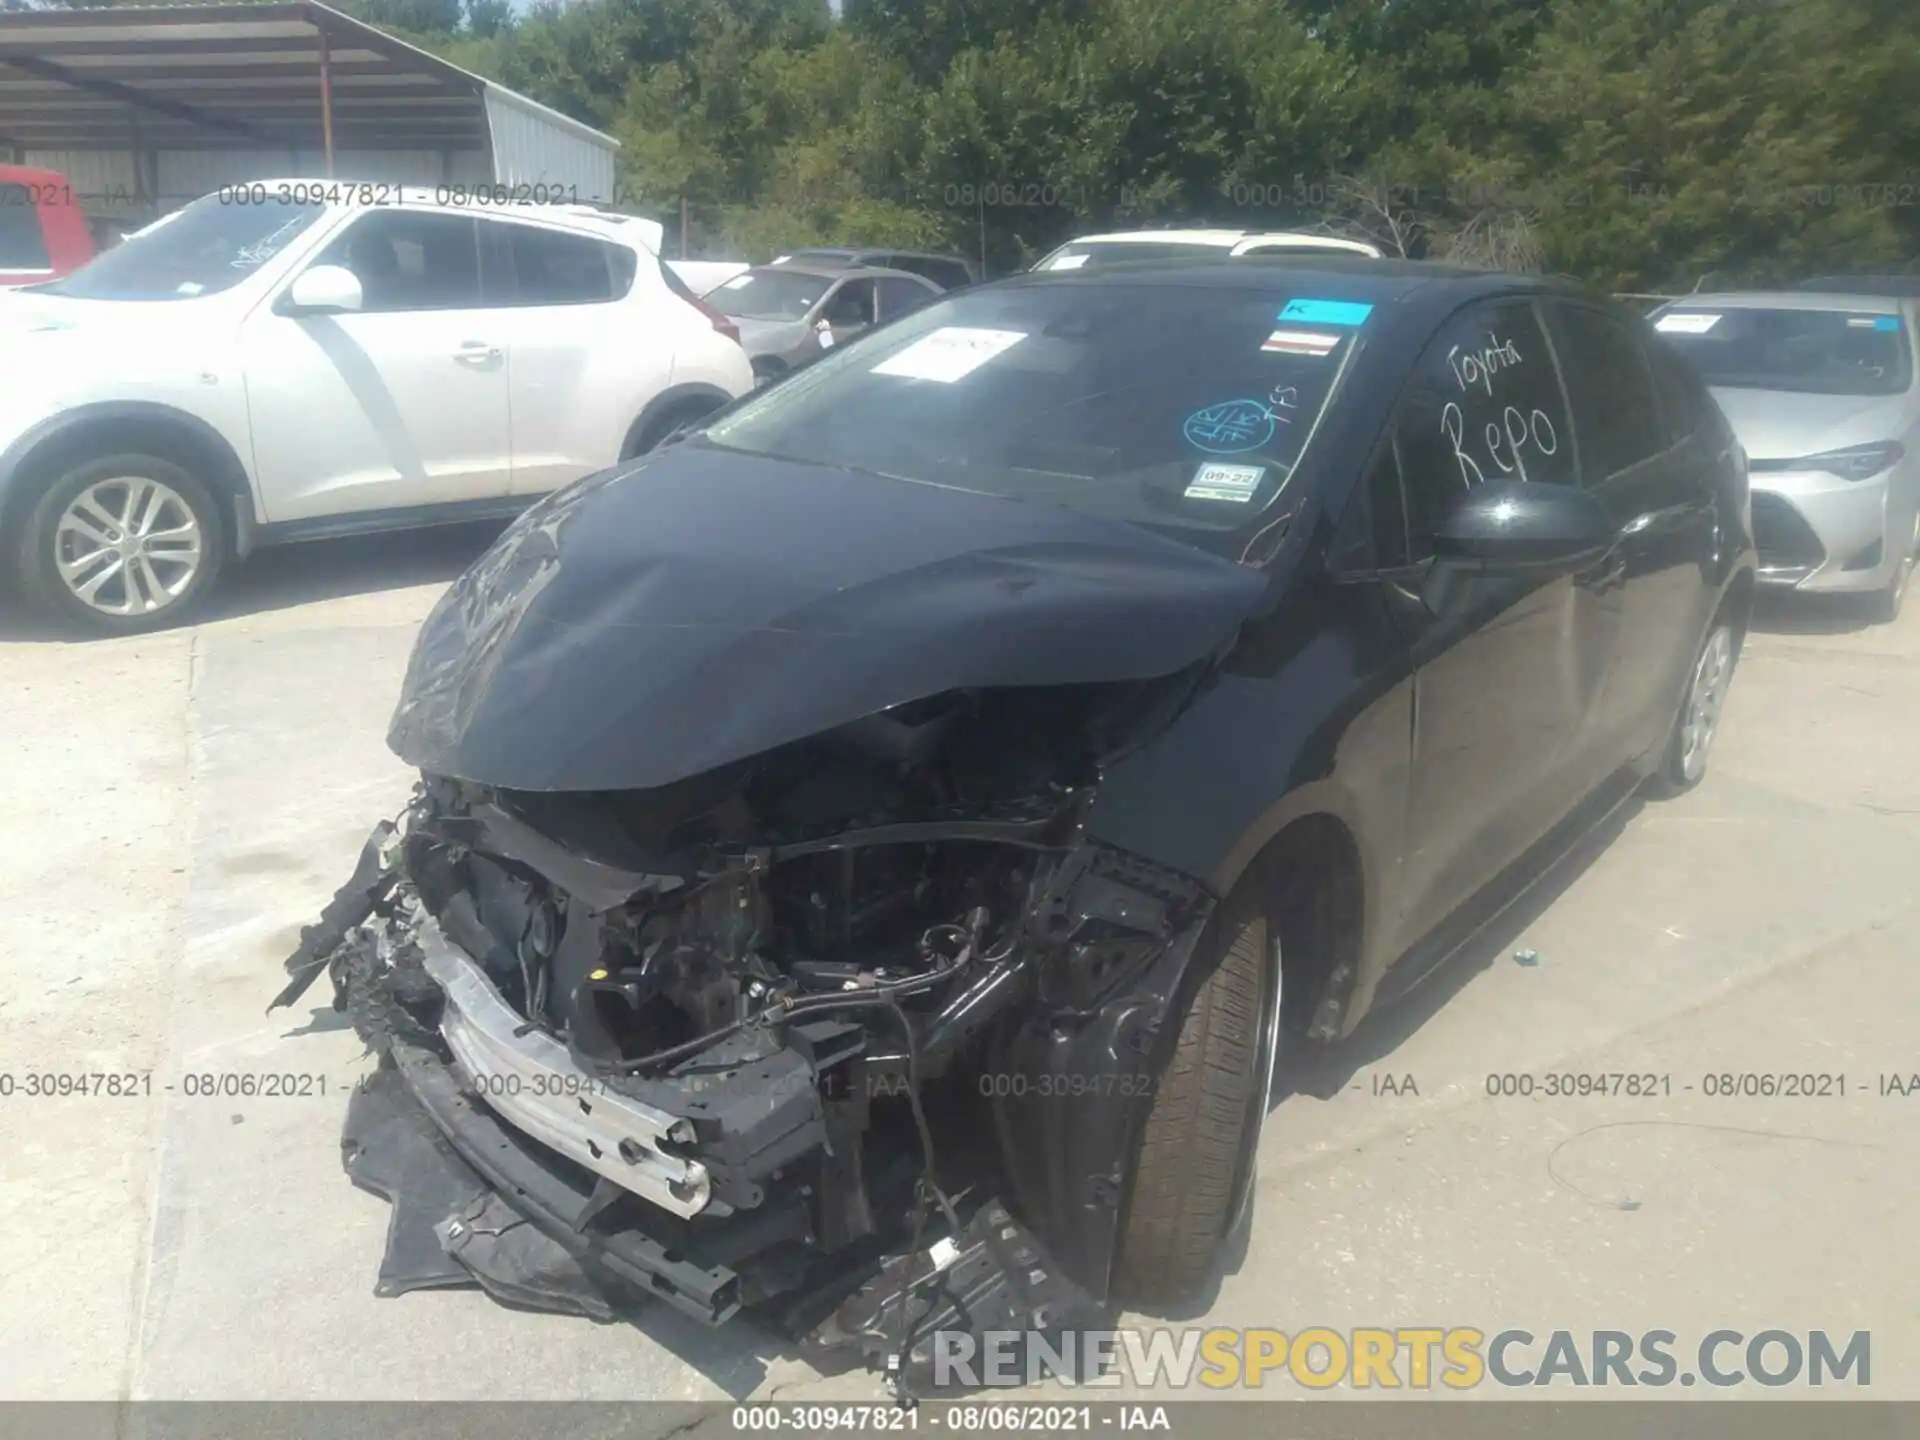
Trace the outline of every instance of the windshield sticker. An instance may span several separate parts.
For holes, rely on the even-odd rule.
[[[1899,328],[1899,321],[1897,317],[1887,316],[1857,316],[1848,318],[1847,323],[1850,328],[1867,329],[1883,332],[1896,332]]]
[[[1278,316],[1279,321],[1354,327],[1362,325],[1370,315],[1373,306],[1367,303],[1310,299],[1295,299],[1288,302]]]
[[[927,334],[874,367],[870,373],[944,383],[956,382],[1027,337],[1026,332],[964,327],[942,327]]]
[[[1275,329],[1260,348],[1265,352],[1301,355],[1323,358],[1331,354],[1341,341],[1341,336],[1312,331]]]
[[[1090,254],[1062,255],[1050,264],[1049,270],[1068,270],[1080,268],[1088,262]]]
[[[1250,502],[1266,472],[1266,466],[1206,462],[1200,465],[1184,492],[1185,498],[1224,501],[1244,504]]]
[[[1276,427],[1275,416],[1263,402],[1252,399],[1236,399],[1200,409],[1189,415],[1183,426],[1183,432],[1188,442],[1201,451],[1213,454],[1234,454],[1258,449],[1273,437]]]
[[[179,296],[189,298],[198,296],[204,292],[205,286],[202,282],[186,281],[177,286],[175,292]]]
[[[1661,332],[1691,335],[1702,335],[1708,333],[1723,317],[1718,313],[1692,312],[1673,312],[1660,316],[1655,323],[1655,329]]]

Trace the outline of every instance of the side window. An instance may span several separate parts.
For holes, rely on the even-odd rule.
[[[1709,417],[1712,402],[1698,376],[1677,351],[1652,336],[1646,344],[1669,445],[1678,445],[1692,438]]]
[[[866,326],[874,323],[875,309],[875,280],[850,280],[845,282],[827,299],[821,317],[834,327]]]
[[[1398,456],[1393,438],[1389,435],[1379,446],[1360,484],[1355,489],[1333,538],[1328,567],[1336,573],[1399,569],[1409,564],[1405,508]]]
[[[626,295],[634,280],[635,264],[632,252],[587,236],[510,223],[505,228],[515,281],[513,304],[521,306],[550,306],[606,303]]]
[[[924,305],[937,297],[937,292],[923,285],[900,278],[883,278],[877,282],[879,313],[882,323],[888,322]]]
[[[1533,306],[1523,300],[1473,306],[1450,319],[1420,357],[1395,419],[1395,437],[1405,489],[1411,562],[1425,559],[1438,524],[1463,493],[1477,484],[1501,480],[1569,484],[1575,482],[1574,449],[1559,378]]]
[[[361,281],[364,313],[382,313],[477,308],[481,305],[477,222],[466,216],[384,209],[359,218],[317,259],[317,264],[343,266]]]
[[[51,261],[33,195],[25,186],[17,184],[0,184],[0,270],[38,271],[51,269]]]
[[[1580,441],[1583,471],[1590,485],[1645,461],[1669,447],[1669,432],[1656,395],[1649,360],[1638,335],[1625,322],[1598,309],[1554,301],[1548,307],[1554,342],[1566,380]]]

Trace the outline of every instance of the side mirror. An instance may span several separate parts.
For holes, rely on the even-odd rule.
[[[1569,486],[1549,483],[1496,481],[1477,485],[1465,493],[1440,523],[1433,542],[1436,559],[1456,569],[1511,573],[1573,573],[1598,561],[1616,544],[1616,530],[1605,508],[1589,493]]]
[[[297,277],[287,292],[286,308],[296,314],[326,314],[359,312],[364,306],[364,295],[360,281],[352,271],[340,266],[322,265],[310,268]]]

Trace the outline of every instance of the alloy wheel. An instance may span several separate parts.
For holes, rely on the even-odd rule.
[[[54,567],[61,582],[78,601],[101,614],[124,617],[150,615],[176,604],[200,572],[206,552],[200,524],[186,498],[166,484],[139,475],[97,480],[75,497],[60,515],[54,534]]]
[[[1680,767],[1685,780],[1690,784],[1702,776],[1716,734],[1734,663],[1733,637],[1730,629],[1724,625],[1716,627],[1703,648],[1691,681],[1681,738]]]

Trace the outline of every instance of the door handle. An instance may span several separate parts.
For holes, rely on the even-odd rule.
[[[470,341],[462,344],[453,357],[458,363],[473,364],[489,364],[499,360],[503,353],[498,347],[490,346],[483,342]]]

